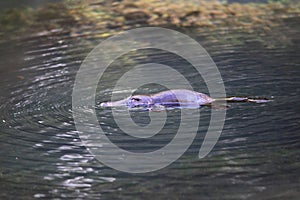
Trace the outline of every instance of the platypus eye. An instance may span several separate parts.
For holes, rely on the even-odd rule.
[[[134,97],[133,96],[132,100],[139,101],[142,99]]]

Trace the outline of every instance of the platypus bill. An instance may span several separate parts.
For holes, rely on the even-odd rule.
[[[99,105],[102,107],[116,107],[125,106],[129,108],[135,108],[137,107],[150,109],[154,107],[166,108],[179,107],[190,107],[211,106],[215,102],[220,102],[224,101],[229,102],[244,102],[265,103],[270,101],[270,100],[263,98],[234,97],[216,99],[212,98],[205,94],[193,91],[182,89],[178,89],[174,90],[169,90],[161,92],[156,94],[150,95],[134,95],[129,97],[122,100],[111,102],[104,102]]]

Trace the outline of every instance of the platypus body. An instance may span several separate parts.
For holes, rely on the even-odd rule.
[[[205,94],[193,91],[182,89],[177,89],[173,90],[169,90],[161,92],[151,95],[134,95],[127,98],[119,101],[109,102],[104,102],[99,105],[102,107],[113,107],[126,106],[130,108],[140,107],[149,108],[156,106],[167,107],[198,107],[207,105],[208,106],[217,101],[238,102],[247,102],[264,103],[270,100],[265,99],[255,99],[244,97],[232,97],[220,99],[216,99],[212,98]]]

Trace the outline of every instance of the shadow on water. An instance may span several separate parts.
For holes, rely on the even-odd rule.
[[[186,29],[182,30],[202,44],[208,51],[216,63],[222,75],[228,96],[262,96],[275,99],[267,104],[231,104],[228,110],[225,125],[220,139],[209,156],[201,160],[196,158],[210,119],[210,108],[201,108],[201,119],[197,136],[190,148],[179,160],[162,170],[140,175],[132,175],[116,171],[103,165],[92,156],[81,143],[73,122],[71,101],[72,89],[76,73],[82,61],[88,53],[100,40],[95,38],[86,43],[81,38],[71,37],[62,30],[1,43],[0,48],[1,65],[0,70],[0,114],[0,141],[1,145],[0,158],[0,198],[9,199],[17,195],[21,199],[43,198],[114,199],[152,198],[165,199],[280,199],[284,198],[295,199],[299,198],[300,150],[300,141],[299,130],[300,126],[299,103],[300,84],[299,57],[299,17],[292,20],[286,20],[279,29],[285,30],[287,26],[293,27],[286,34],[291,42],[287,46],[281,45],[270,48],[266,45],[266,41],[256,40],[256,35],[240,34],[237,40],[230,32],[200,33],[195,29]],[[173,137],[177,129],[176,122],[176,109],[170,112],[169,124],[166,135],[160,135],[160,139],[134,146],[133,140],[122,140],[123,135],[114,139],[125,148],[135,147],[138,151],[145,147],[152,149],[158,148]],[[141,62],[162,60],[183,68],[187,64],[180,59],[175,59],[169,54],[153,51],[147,57],[141,52],[132,55],[135,64]],[[102,118],[108,131],[112,136],[120,134],[111,124],[111,113],[98,110],[98,118]],[[108,98],[112,88],[105,87],[112,84],[108,82],[99,87],[98,94]],[[189,78],[201,87],[196,89],[203,92],[207,90],[205,84],[192,73]],[[149,87],[143,90],[150,93],[157,92],[157,88]],[[118,68],[111,68],[112,80],[115,73],[119,73]],[[121,65],[122,59],[114,64]],[[212,40],[211,35],[217,36]]]

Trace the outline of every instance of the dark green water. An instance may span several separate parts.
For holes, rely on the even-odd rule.
[[[89,39],[69,37],[68,32],[56,31],[0,43],[0,50],[0,129],[0,199],[31,199],[35,198],[68,199],[278,199],[298,199],[300,195],[299,189],[300,159],[300,134],[299,95],[300,91],[299,50],[299,18],[293,18],[286,21],[281,30],[285,31],[285,38],[243,34],[236,36],[227,31],[216,33],[201,33],[196,30],[185,30],[184,32],[200,42],[208,51],[216,63],[222,75],[228,96],[261,96],[271,98],[275,101],[265,104],[232,104],[228,110],[224,128],[218,143],[208,157],[199,160],[197,154],[208,125],[210,114],[210,108],[201,108],[201,121],[197,136],[189,150],[177,161],[166,168],[155,172],[136,175],[120,172],[103,165],[94,158],[81,143],[73,122],[71,101],[72,89],[76,73],[82,61],[90,50],[101,41],[89,34]],[[184,68],[185,62],[161,51],[153,51],[146,58],[143,51],[133,55],[135,62],[154,61],[163,61]],[[157,141],[152,141],[148,148],[158,148],[167,141],[178,128],[172,114],[179,111],[171,112],[170,124],[167,128],[170,134]],[[192,72],[189,77],[191,82],[199,86],[197,90],[206,92],[206,86]],[[137,147],[140,151],[144,145],[134,144],[132,140],[122,140],[122,136],[119,140],[123,148]],[[99,110],[98,116],[106,120],[106,128],[110,130],[109,124],[112,120],[108,111]],[[105,87],[110,85],[109,81],[99,87],[98,94],[105,97],[113,89]],[[114,67],[110,72],[112,77],[120,71]],[[149,85],[147,92],[156,92],[157,88]],[[125,64],[120,60],[114,64],[121,67]],[[118,135],[116,130],[113,134]]]
[[[10,8],[30,7],[31,7],[35,8],[47,3],[52,3],[61,1],[59,0],[27,0],[21,1],[15,0],[12,0],[8,1],[1,1],[0,4],[0,10],[4,10]]]

